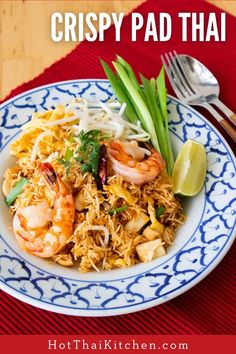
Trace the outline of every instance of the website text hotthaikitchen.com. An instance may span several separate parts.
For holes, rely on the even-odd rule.
[[[156,350],[164,351],[170,349],[174,351],[181,351],[188,350],[189,346],[187,342],[159,342],[150,340],[150,341],[145,340],[141,342],[134,339],[129,340],[97,339],[99,340],[88,341],[85,339],[75,339],[67,341],[62,341],[55,339],[49,339],[48,342],[48,350],[52,351],[55,350],[76,350],[80,351],[93,350],[104,352],[104,351],[115,350],[141,350],[158,351]]]

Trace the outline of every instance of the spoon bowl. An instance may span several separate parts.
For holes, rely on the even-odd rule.
[[[188,55],[178,55],[178,57],[190,83],[195,90],[200,92],[206,99],[209,95],[211,100],[215,95],[216,99],[219,95],[220,90],[219,88],[219,84],[216,78],[208,68],[203,64],[196,59]]]
[[[219,99],[219,95],[220,91],[219,84],[216,78],[208,68],[203,64],[196,59],[188,55],[183,55],[178,55],[178,59],[182,68],[190,85],[194,89],[195,93],[199,95],[199,98],[195,102],[196,104],[203,100],[207,103],[216,105],[231,121],[236,126],[236,114],[231,110]]]

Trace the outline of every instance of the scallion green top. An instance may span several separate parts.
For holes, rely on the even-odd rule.
[[[174,161],[170,139],[168,126],[167,109],[166,105],[167,97],[167,92],[165,82],[164,68],[162,68],[157,78],[146,79],[141,73],[140,77],[143,87],[142,89],[139,84],[138,80],[132,68],[124,59],[119,56],[118,55],[116,61],[112,63],[116,71],[115,74],[107,63],[102,60],[101,61],[102,66],[118,100],[122,103],[126,103],[125,114],[129,121],[133,123],[141,122],[142,126],[150,135],[152,144],[155,149],[160,152],[166,163],[168,175],[171,175],[174,163]]]

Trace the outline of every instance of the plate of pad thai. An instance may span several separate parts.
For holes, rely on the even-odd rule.
[[[218,264],[233,242],[235,226],[235,159],[229,147],[219,132],[196,111],[167,94],[163,68],[157,78],[147,79],[141,75],[141,86],[129,64],[119,56],[114,63],[115,72],[102,60],[102,64],[108,80],[81,80],[62,82],[40,87],[20,95],[2,104],[0,136],[1,174],[2,195],[1,199],[0,248],[0,283],[3,290],[23,301],[44,309],[67,314],[86,316],[107,316],[133,312],[160,304],[184,292],[200,281]]]

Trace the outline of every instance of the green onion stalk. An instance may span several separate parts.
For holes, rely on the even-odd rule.
[[[168,125],[167,106],[167,92],[165,82],[164,68],[162,67],[157,77],[149,80],[140,73],[140,79],[143,87],[141,87],[133,70],[129,63],[119,56],[117,56],[116,61],[113,62],[115,73],[105,61],[101,60],[101,64],[117,98],[120,103],[126,103],[125,115],[130,122],[135,124],[139,121],[144,129],[149,133],[151,142],[153,146],[162,156],[166,162],[167,173],[171,175],[173,169],[174,161],[170,138]]]

